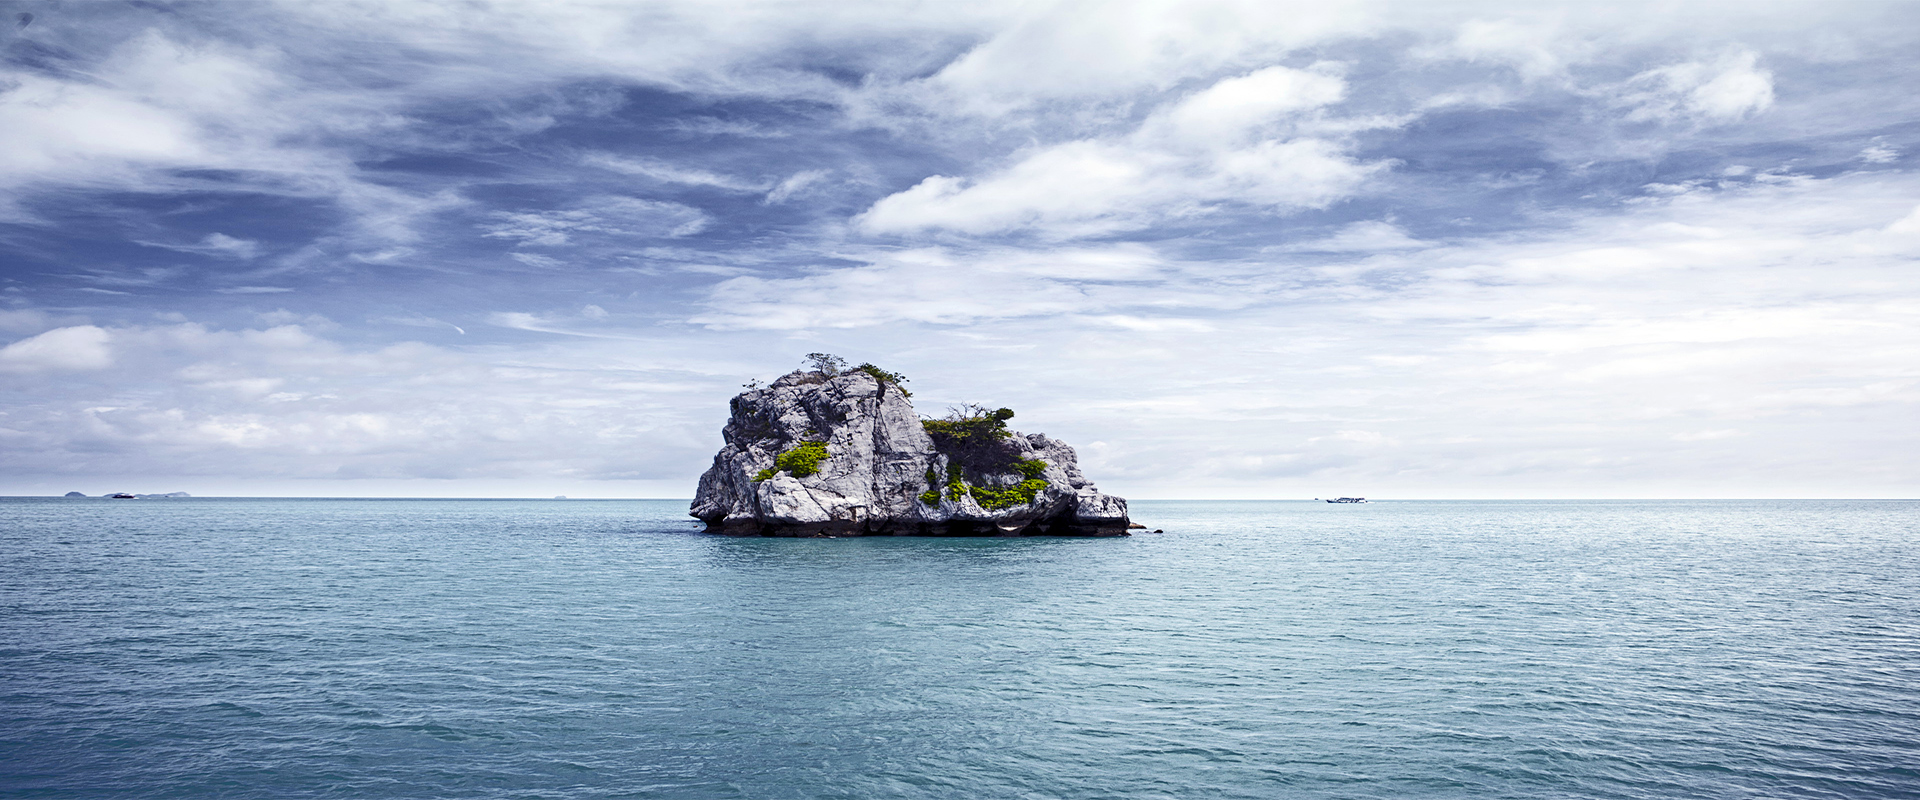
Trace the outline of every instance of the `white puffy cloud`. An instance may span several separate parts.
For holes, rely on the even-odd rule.
[[[1149,226],[1176,217],[1203,214],[1209,204],[1238,203],[1274,208],[1320,207],[1353,191],[1365,177],[1383,166],[1354,161],[1332,140],[1297,134],[1302,116],[1341,100],[1345,83],[1327,72],[1274,66],[1222,80],[1153,114],[1130,135],[1077,140],[1033,149],[1003,169],[976,180],[937,175],[877,202],[856,220],[863,230],[873,233],[910,233],[934,229],[976,234],[1030,229],[1052,237],[1076,237]]]
[[[122,43],[86,81],[20,70],[0,73],[6,82],[0,92],[0,185],[16,187],[37,182],[110,184],[132,182],[143,168],[241,167],[261,143],[260,131],[221,124],[234,106],[255,103],[274,82],[273,74],[230,48],[185,46],[153,30]],[[263,120],[270,129],[279,126],[271,120]]]
[[[170,110],[149,105],[110,88],[67,82],[35,75],[14,75],[11,86],[0,96],[0,178],[13,185],[33,179],[100,180],[135,165],[183,165],[209,160],[190,120]]]
[[[976,182],[942,175],[930,176],[913,187],[880,200],[857,219],[862,229],[874,233],[909,233],[929,229],[948,229],[972,235],[1043,226],[1065,235],[1090,234],[1145,224],[1149,221],[1127,213],[1152,196],[1151,173],[1172,170],[1177,166],[1158,154],[1137,151],[1117,143],[1082,141],[1048,147],[1026,156],[1007,169]]]
[[[31,372],[102,369],[112,365],[111,335],[105,330],[92,324],[58,328],[11,343],[0,349],[0,369],[13,372]]]
[[[1289,115],[1322,107],[1341,101],[1346,91],[1345,83],[1336,76],[1319,72],[1276,66],[1222,80],[1182,100],[1149,123],[1165,135],[1186,140],[1200,147],[1239,144],[1262,129],[1284,120]]]

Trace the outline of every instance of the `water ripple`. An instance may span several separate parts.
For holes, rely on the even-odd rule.
[[[1115,540],[731,539],[693,535],[682,503],[453,501],[85,501],[4,499],[0,510],[0,796],[135,798],[1214,798],[1920,798],[1920,502],[1398,503],[1138,503],[1138,514],[1172,534]]]

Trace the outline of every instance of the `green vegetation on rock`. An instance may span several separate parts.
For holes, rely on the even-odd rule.
[[[937,444],[941,438],[957,444],[979,444],[1003,440],[1012,436],[1006,429],[1006,422],[1016,415],[1011,409],[1005,408],[989,411],[983,406],[970,404],[966,406],[952,409],[944,419],[934,420],[922,420],[923,427],[929,435],[935,438]]]
[[[1030,503],[1051,484],[1041,477],[1048,464],[1038,459],[1012,460],[1015,452],[1005,441],[1013,436],[1006,423],[1016,415],[1008,408],[991,409],[974,403],[951,409],[945,418],[922,420],[922,426],[948,460],[947,474],[943,487],[932,468],[925,474],[929,490],[920,496],[927,505],[937,505],[941,495],[953,501],[970,495],[983,509],[996,510]],[[1016,473],[1025,479],[1011,486],[977,486],[968,484],[964,476],[970,468],[977,476]]]
[[[926,471],[924,477],[925,482],[930,488],[918,497],[925,505],[934,506],[939,504],[941,496],[939,477],[935,470],[930,465]]]
[[[817,352],[806,354],[804,368],[797,376],[788,376],[786,380],[803,384],[817,384],[836,377],[862,371],[874,378],[884,387],[891,386],[909,398],[913,395],[903,386],[908,380],[903,374],[889,371],[871,363],[862,363],[858,367],[848,368],[846,360],[834,354]],[[763,383],[758,379],[753,379],[743,384],[744,389],[753,390],[763,389]]]
[[[983,509],[996,510],[1022,504],[1031,503],[1039,492],[1051,485],[1047,481],[1039,479],[1029,479],[1010,487],[1001,488],[972,486],[966,490]]]
[[[803,441],[799,445],[777,455],[774,468],[763,469],[751,479],[756,483],[773,477],[778,471],[785,471],[796,477],[806,477],[818,473],[820,464],[830,455],[824,442],[814,441]]]
[[[877,380],[883,388],[890,385],[904,396],[909,398],[913,395],[902,385],[909,380],[902,374],[888,371],[870,363],[863,363],[854,369],[866,373]]]
[[[1027,478],[1018,484],[1002,487],[968,485],[963,476],[964,469],[957,463],[949,464],[944,493],[948,499],[957,500],[964,496],[970,496],[985,510],[997,510],[1030,503],[1051,484],[1038,476],[1046,469],[1047,463],[1036,458],[1013,462],[1012,470]],[[931,506],[938,505],[942,494],[942,489],[932,488],[920,495],[921,502]],[[929,486],[934,485],[937,475],[930,468],[926,475]]]
[[[956,463],[950,463],[948,467],[948,478],[946,486],[946,494],[949,499],[957,500],[966,493],[966,485],[964,481],[962,467]]]
[[[776,459],[776,468],[786,471],[796,477],[805,477],[818,473],[820,463],[829,457],[829,453],[824,442],[808,441],[779,455]]]

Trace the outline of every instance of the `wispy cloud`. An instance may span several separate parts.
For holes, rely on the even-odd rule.
[[[523,246],[562,247],[574,245],[582,234],[645,237],[679,237],[699,232],[709,224],[708,216],[697,209],[677,203],[615,196],[591,198],[575,208],[545,211],[496,212],[492,216],[496,221],[483,225],[484,237],[509,240]],[[530,264],[548,266],[559,262],[543,256],[537,256]]]
[[[583,163],[625,174],[639,176],[665,183],[705,186],[745,193],[763,192],[768,188],[765,184],[718,174],[701,169],[675,165],[659,159],[623,157],[604,153],[596,153],[583,157]]]
[[[0,375],[56,371],[72,377],[30,412],[9,417],[11,455],[0,475],[13,480],[24,474],[79,476],[154,471],[178,480],[199,481],[241,470],[262,478],[388,477],[516,477],[558,468],[577,478],[654,478],[658,469],[603,448],[693,453],[673,428],[685,419],[660,401],[706,390],[705,381],[675,364],[638,365],[618,359],[570,357],[560,361],[491,360],[406,340],[370,349],[347,347],[295,326],[226,330],[181,324],[107,329],[86,326],[60,329],[0,349]],[[656,399],[633,404],[636,391]],[[582,448],[601,452],[580,461]]]
[[[794,174],[783,180],[767,192],[763,202],[770,204],[782,203],[825,179],[830,173],[826,170],[804,170]]]
[[[1748,50],[1735,50],[1710,61],[1693,61],[1651,69],[1633,77],[1623,87],[1622,102],[1631,107],[1629,120],[1670,120],[1690,118],[1704,122],[1732,122],[1766,110],[1774,104],[1775,98],[1771,73],[1757,66],[1758,54]]]

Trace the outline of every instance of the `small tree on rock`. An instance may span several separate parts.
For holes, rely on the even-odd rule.
[[[820,372],[830,378],[840,374],[848,368],[845,360],[835,355],[817,352],[806,355],[806,363],[816,371]]]

